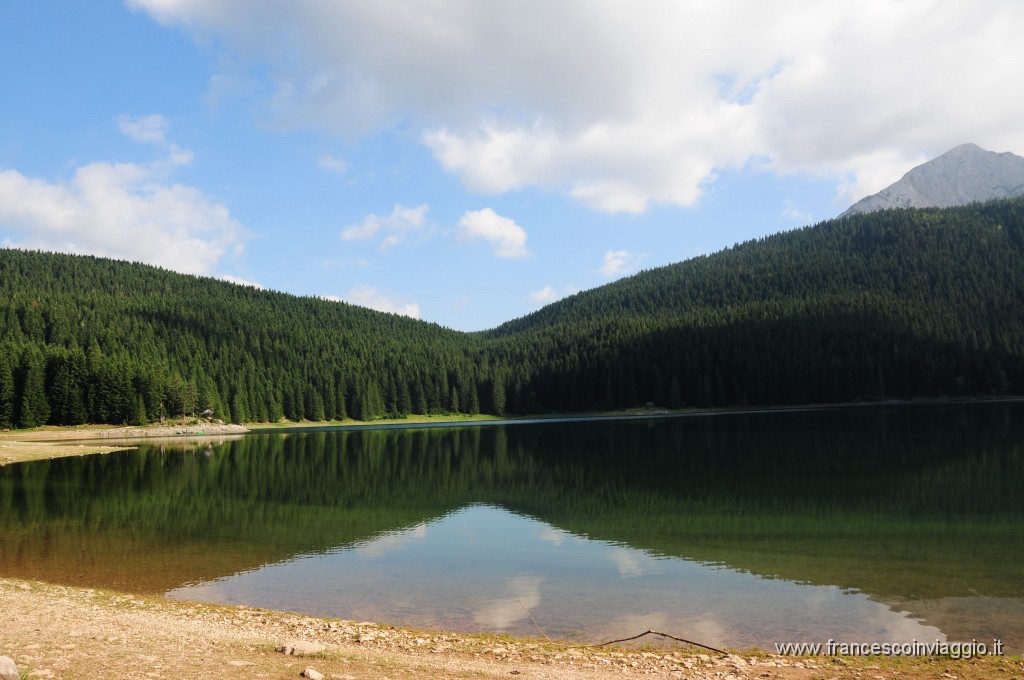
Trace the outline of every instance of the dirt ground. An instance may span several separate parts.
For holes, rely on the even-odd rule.
[[[42,427],[31,430],[9,431],[0,433],[0,466],[10,463],[61,457],[106,453],[134,447],[129,443],[119,441],[142,438],[168,438],[178,440],[203,437],[228,437],[247,433],[247,428],[236,425],[202,424],[180,425],[136,427],[87,426],[75,427]],[[102,444],[98,441],[111,442]]]
[[[129,447],[87,444],[64,444],[45,442],[8,441],[0,441],[0,466],[11,463],[53,458],[102,453],[123,450]]]
[[[570,680],[617,677],[714,678],[866,678],[1024,678],[1024,663],[1019,657],[958,660],[943,658],[895,659],[820,657],[782,657],[753,651],[721,655],[691,648],[652,647],[637,649],[571,647],[544,640],[420,631],[242,607],[210,605],[0,578],[0,655],[12,657],[25,678],[295,678],[312,668],[325,678],[383,680],[442,678],[539,678]],[[311,643],[322,646],[296,656],[275,650]]]

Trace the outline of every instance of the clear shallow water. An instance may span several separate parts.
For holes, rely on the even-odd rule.
[[[809,640],[824,634],[835,639],[930,640],[942,635],[941,631],[858,593],[846,593],[834,586],[816,586],[760,577],[723,566],[659,556],[613,543],[590,540],[495,507],[477,505],[461,509],[445,517],[324,554],[307,555],[235,575],[170,591],[171,598],[229,603],[257,603],[270,608],[299,610],[318,615],[405,623],[428,628],[501,631],[537,635],[527,608],[548,635],[603,641],[627,637],[651,628],[717,646],[746,647],[765,644],[764,630],[784,631],[794,639]]]
[[[635,634],[649,627],[717,646],[771,648],[775,641],[878,641],[1002,639],[1008,651],[1024,652],[1024,433],[1019,405],[978,405],[962,407],[631,421],[262,435],[190,449],[146,445],[139,452],[17,465],[0,469],[0,574],[171,595],[178,598],[245,604],[345,618],[445,629],[536,633],[524,605],[549,635],[596,642]]]

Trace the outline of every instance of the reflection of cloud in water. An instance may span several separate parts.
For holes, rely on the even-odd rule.
[[[427,524],[421,523],[408,529],[384,534],[376,538],[357,544],[352,548],[352,552],[361,558],[378,558],[388,553],[399,551],[414,543],[421,542],[427,537]]]
[[[663,611],[651,611],[643,614],[627,614],[617,621],[614,634],[609,631],[609,637],[626,637],[639,634],[649,629],[708,645],[721,647],[729,644],[730,636],[727,627],[717,620],[712,613],[706,612],[698,615],[694,618],[682,618]],[[672,643],[669,639],[647,636],[638,640],[637,644]]]
[[[866,630],[873,631],[873,641],[901,641],[946,639],[946,634],[938,628],[927,624],[914,614],[907,611],[896,611],[897,616],[893,615],[894,611],[885,605],[868,599],[867,596],[863,596],[867,601],[862,609],[861,618],[859,625]]]
[[[494,600],[475,613],[474,620],[479,625],[500,629],[507,628],[519,620],[527,618],[527,612],[522,608],[532,609],[538,606],[541,600],[540,591],[541,577],[526,576],[514,577],[505,587],[506,597]]]
[[[664,559],[624,545],[590,540],[492,507],[473,506],[440,518],[321,554],[307,555],[172,592],[173,597],[303,611],[326,616],[394,621],[421,627],[441,627],[481,631],[534,633],[523,603],[548,633],[596,642],[628,637],[650,628],[715,647],[771,649],[774,641],[821,641],[826,639],[880,641],[967,639],[1016,629],[1010,618],[1024,611],[1020,600],[999,619],[996,612],[1007,611],[1005,601],[967,605],[961,598],[926,606],[921,601],[881,603],[862,593],[760,577],[750,573],[676,558]],[[672,643],[645,637],[636,644]],[[946,631],[952,620],[965,620]]]
[[[539,538],[543,541],[547,542],[557,547],[561,546],[565,539],[571,534],[553,527],[547,527],[540,533]]]
[[[645,570],[636,552],[621,548],[617,548],[609,552],[608,557],[616,566],[620,575],[625,578],[632,577],[637,577],[644,574]]]
[[[728,628],[710,613],[705,613],[699,618],[692,620],[685,631],[678,634],[667,631],[662,631],[680,637],[704,644],[719,647],[726,647],[729,643],[730,636]]]

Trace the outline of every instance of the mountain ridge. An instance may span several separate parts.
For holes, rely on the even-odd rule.
[[[887,209],[901,208],[950,207],[991,200],[1009,198],[1024,194],[1024,158],[1009,152],[998,153],[985,150],[973,143],[966,143],[953,148],[945,153],[910,170],[901,179],[882,190],[858,201],[839,216],[841,217]]]

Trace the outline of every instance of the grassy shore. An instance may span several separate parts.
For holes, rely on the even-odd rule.
[[[0,579],[0,610],[6,613],[0,632],[0,655],[12,656],[24,676],[44,678],[146,677],[151,678],[294,678],[310,667],[329,678],[381,680],[394,679],[525,677],[576,680],[614,677],[757,678],[1019,678],[1024,676],[1024,662],[1019,656],[956,660],[943,657],[898,658],[864,657],[793,657],[749,651],[721,655],[693,648],[658,646],[635,648],[572,646],[549,640],[417,630],[234,606],[207,605],[93,589],[76,588],[12,579]],[[319,645],[304,655],[290,655],[275,650],[298,642]]]

